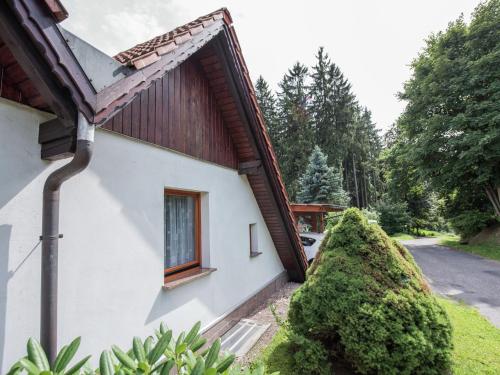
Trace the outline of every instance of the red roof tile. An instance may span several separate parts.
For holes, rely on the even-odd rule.
[[[59,0],[43,0],[42,2],[44,3],[56,21],[56,22],[60,22],[67,18],[68,16],[68,12]]]
[[[178,27],[171,31],[139,44],[114,56],[116,60],[123,64],[132,65],[139,69],[157,60],[150,56],[153,55],[160,56],[174,50],[178,45],[182,44],[191,39],[192,36],[197,34],[217,20],[227,18],[228,23],[232,23],[229,13],[226,8],[222,8],[188,23]],[[141,61],[147,59],[146,61]]]

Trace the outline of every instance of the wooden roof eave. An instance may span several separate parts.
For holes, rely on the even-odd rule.
[[[68,17],[68,13],[64,6],[63,5],[59,0],[41,0],[45,2],[46,6],[51,12],[56,22],[61,22],[67,18]]]
[[[280,213],[281,218],[291,241],[292,250],[295,257],[296,276],[294,281],[304,282],[307,268],[307,263],[296,227],[294,221],[288,200],[281,189],[282,183],[279,179],[279,172],[275,170],[274,161],[266,145],[265,135],[257,130],[261,125],[257,117],[258,115],[256,111],[250,109],[254,108],[252,102],[244,75],[244,70],[240,63],[238,55],[236,51],[239,47],[234,45],[233,39],[229,27],[225,24],[224,31],[215,41],[217,51],[222,52],[221,56],[226,62],[225,66],[229,67],[233,80],[238,92],[237,98],[244,104],[241,107],[245,109],[245,122],[254,124],[250,128],[251,139],[253,144],[253,148],[257,150],[257,155],[261,156],[267,184],[272,193],[276,208]]]
[[[339,212],[345,210],[345,207],[328,204],[306,204],[294,203],[290,205],[293,213],[318,213]]]
[[[54,16],[46,7],[44,2],[25,0],[8,0],[0,3],[0,32],[5,42],[36,88],[47,101],[50,108],[61,120],[68,127],[75,126],[76,114],[79,110],[92,124],[94,121],[94,111],[96,100],[96,94],[91,84],[64,39],[58,27]]]

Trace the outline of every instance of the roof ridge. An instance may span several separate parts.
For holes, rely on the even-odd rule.
[[[229,26],[233,23],[232,18],[229,11],[225,6],[177,27],[165,33],[138,44],[113,56],[114,59],[123,64],[132,65],[139,69],[159,60],[160,56],[172,51],[182,44],[191,39],[192,36],[198,33],[215,22],[220,19]]]

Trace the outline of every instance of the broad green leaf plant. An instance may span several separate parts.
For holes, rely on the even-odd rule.
[[[7,375],[137,375],[167,375],[171,374],[188,375],[266,375],[263,366],[252,370],[248,369],[242,369],[232,366],[235,359],[235,355],[221,353],[221,342],[218,338],[210,347],[205,348],[208,340],[200,335],[201,322],[197,322],[187,333],[183,332],[175,339],[172,333],[163,323],[153,336],[147,337],[144,341],[138,337],[133,337],[131,349],[125,350],[115,345],[109,350],[103,351],[99,359],[99,366],[96,370],[91,369],[88,363],[90,355],[68,368],[80,344],[80,338],[75,339],[72,343],[62,348],[53,365],[49,364],[46,354],[39,343],[33,338],[29,339],[27,347],[27,356],[16,362]]]
[[[11,369],[7,375],[29,374],[30,375],[72,375],[81,374],[81,370],[90,358],[90,355],[84,358],[69,368],[68,367],[79,347],[81,339],[79,336],[68,345],[64,346],[58,354],[54,363],[51,367],[44,351],[38,341],[32,338],[29,339],[27,345],[27,356],[18,361]]]

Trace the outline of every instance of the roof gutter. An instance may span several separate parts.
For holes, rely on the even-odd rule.
[[[60,189],[63,183],[85,169],[89,164],[92,157],[94,138],[94,124],[90,124],[82,114],[78,113],[76,150],[73,159],[67,164],[51,173],[45,183],[43,193],[42,232],[41,293],[41,329],[40,333],[41,343],[48,357],[50,364],[54,363],[57,352],[57,319],[58,275],[58,240],[63,236],[59,234],[59,221]]]

